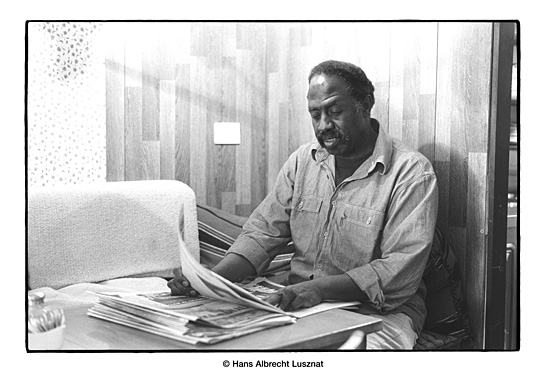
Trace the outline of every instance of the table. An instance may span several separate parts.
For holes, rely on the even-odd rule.
[[[298,319],[296,323],[265,330],[212,345],[193,345],[166,338],[110,322],[91,317],[86,314],[88,306],[73,307],[65,310],[66,326],[62,350],[152,351],[163,350],[227,350],[231,351],[242,350],[329,350],[337,347],[347,340],[355,330],[362,330],[366,335],[381,330],[382,326],[380,319],[340,309],[335,309]]]

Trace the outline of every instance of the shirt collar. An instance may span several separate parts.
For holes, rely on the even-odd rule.
[[[371,125],[373,129],[379,131],[378,135],[372,155],[361,165],[368,167],[367,173],[369,174],[376,169],[379,162],[381,165],[381,169],[379,173],[382,175],[386,173],[390,165],[393,148],[393,144],[392,137],[387,134],[376,119],[371,118]],[[311,150],[312,158],[318,163],[325,161],[330,155],[327,150],[319,145],[318,145]]]

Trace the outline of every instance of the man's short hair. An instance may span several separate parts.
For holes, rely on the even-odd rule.
[[[320,74],[331,76],[336,76],[343,79],[346,83],[348,92],[358,106],[362,108],[363,101],[368,96],[370,96],[370,109],[372,108],[375,102],[374,93],[374,87],[372,83],[361,68],[353,64],[345,62],[332,60],[327,60],[317,65],[312,69],[308,78],[309,83],[313,77]]]

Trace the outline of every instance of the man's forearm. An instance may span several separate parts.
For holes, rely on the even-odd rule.
[[[255,268],[253,266],[247,259],[242,256],[237,254],[233,253],[229,254],[214,267],[212,271],[216,272],[219,275],[233,282],[241,282],[246,278],[250,276],[255,276],[256,274]]]
[[[323,300],[333,300],[350,301],[352,300],[363,301],[368,299],[367,294],[361,290],[351,278],[348,274],[341,274],[339,275],[333,275],[319,278],[312,280],[312,284],[316,285],[323,297]]]

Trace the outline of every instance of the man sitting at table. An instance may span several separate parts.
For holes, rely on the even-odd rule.
[[[436,177],[430,162],[421,154],[388,135],[370,115],[374,100],[374,87],[361,68],[345,62],[325,61],[313,68],[309,76],[308,107],[317,141],[303,145],[291,155],[282,168],[273,189],[249,217],[240,236],[230,248],[227,255],[213,270],[233,282],[239,282],[248,277],[258,275],[291,239],[296,249],[290,265],[288,284],[281,293],[272,296],[267,300],[287,311],[315,305],[325,300],[358,300],[362,302],[359,312],[383,319],[383,331],[368,335],[367,349],[412,349],[423,326],[426,315],[424,300],[426,291],[422,276],[433,239],[438,205],[438,193]],[[189,294],[192,289],[186,278],[179,273],[168,284],[174,294]]]

